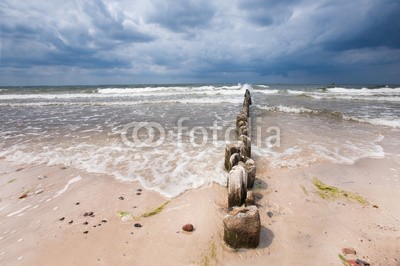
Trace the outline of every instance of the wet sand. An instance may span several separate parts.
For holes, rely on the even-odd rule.
[[[400,188],[400,157],[390,155],[383,159],[363,159],[352,165],[340,165],[322,163],[290,169],[269,170],[267,160],[257,159],[257,178],[255,190],[262,223],[261,242],[258,249],[232,251],[223,244],[222,219],[226,212],[227,189],[220,185],[189,191],[171,200],[160,213],[150,217],[139,217],[144,213],[152,210],[169,200],[155,192],[143,189],[138,183],[117,181],[110,176],[90,173],[60,166],[28,165],[15,166],[5,161],[0,161],[0,259],[3,265],[92,265],[96,264],[111,265],[266,265],[342,265],[338,255],[342,253],[342,248],[355,248],[357,255],[346,255],[348,259],[360,259],[375,265],[400,265],[400,210],[398,203]],[[368,201],[368,206],[345,198],[322,200],[312,182],[313,177],[326,183],[360,195]],[[121,211],[130,212],[135,219],[124,221],[116,214]],[[181,228],[186,223],[194,224],[195,231],[191,233],[183,232]],[[83,215],[92,211],[94,217]],[[27,191],[27,197],[18,199]],[[143,227],[134,227],[138,223]]]

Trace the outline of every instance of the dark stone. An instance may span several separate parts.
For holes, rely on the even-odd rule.
[[[71,220],[67,223],[72,224],[73,222],[73,220]]]
[[[107,223],[107,220],[104,219],[100,222],[104,223]]]
[[[88,234],[89,231],[84,231],[83,234]]]
[[[139,189],[136,190],[140,192],[143,190],[139,188]]]
[[[119,198],[120,200],[124,200],[124,197],[120,196]]]
[[[187,224],[183,225],[182,229],[183,231],[192,232],[194,230],[194,226],[191,224]]]
[[[273,215],[273,212],[269,211],[268,210],[267,214],[271,219]]]
[[[82,224],[84,225],[88,225],[88,222],[87,221]]]
[[[136,195],[141,195],[141,193],[139,192],[137,192]]]
[[[63,217],[58,220],[62,221],[66,218],[64,217]]]
[[[139,223],[135,223],[134,226],[134,227],[138,227],[138,228],[143,226]]]
[[[255,248],[259,245],[261,225],[260,218],[258,210],[256,206],[249,206],[247,207],[237,207],[235,208],[225,216],[223,221],[224,225],[224,240],[227,244],[233,248]]]
[[[86,211],[83,215],[84,217],[89,216],[89,213],[87,212]]]
[[[80,203],[81,202],[76,202],[75,205],[79,205]]]
[[[370,264],[369,263],[359,259],[358,260],[357,258],[355,262],[360,266],[370,266]]]

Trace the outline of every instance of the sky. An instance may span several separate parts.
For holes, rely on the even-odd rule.
[[[0,86],[21,85],[59,85],[163,83],[330,83],[342,84],[348,83],[400,84],[400,0],[247,0],[123,0],[119,1],[103,0],[80,1],[76,0],[34,0],[26,1],[2,0],[0,4]]]

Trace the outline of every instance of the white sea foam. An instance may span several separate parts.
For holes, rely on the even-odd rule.
[[[225,185],[226,181],[226,173],[223,169],[223,142],[218,145],[195,149],[188,144],[179,147],[175,143],[167,142],[159,148],[144,150],[136,148],[130,148],[117,143],[112,143],[107,146],[100,146],[82,143],[74,146],[63,148],[61,147],[39,151],[23,151],[30,148],[17,147],[8,150],[6,159],[15,162],[55,165],[64,165],[67,161],[72,166],[90,172],[108,174],[112,175],[118,179],[128,181],[139,181],[145,188],[156,191],[167,197],[173,198],[188,190],[210,185],[214,182]],[[55,198],[65,192],[72,183],[78,181],[78,177],[69,181],[67,185],[54,196]],[[209,165],[209,160],[216,163]]]
[[[400,95],[400,88],[380,88],[370,89],[366,88],[356,89],[348,88],[337,87],[333,88],[328,88],[327,91],[337,94],[352,95],[372,96],[373,95]]]
[[[255,85],[255,86],[263,88],[269,88],[269,86],[265,85]]]
[[[110,102],[104,101],[77,102],[35,102],[13,103],[0,103],[0,106],[19,107],[30,107],[53,106],[72,106],[77,105],[81,106],[85,105],[94,106],[122,106],[127,105],[129,106],[145,104],[171,104],[175,103],[188,104],[209,104],[230,103],[237,104],[243,101],[240,97],[230,98],[210,98],[189,98],[185,99],[183,98],[160,100],[147,100],[127,101],[129,100],[121,101],[114,101]]]
[[[57,192],[53,197],[54,198],[56,198],[60,196],[66,192],[69,188],[70,185],[77,182],[81,180],[82,178],[81,176],[77,176],[69,180],[67,184],[64,187],[64,188]]]
[[[134,88],[101,88],[97,89],[97,93],[53,93],[21,94],[6,94],[0,95],[0,100],[25,100],[32,99],[41,100],[39,99],[48,100],[60,100],[81,99],[104,98],[110,98],[150,96],[157,96],[196,95],[238,95],[243,93],[243,88],[247,88],[246,85],[242,85],[217,87],[212,86],[190,87],[156,87]]]
[[[257,93],[268,94],[277,94],[283,91],[275,89],[264,89],[262,90],[257,90],[256,89]]]
[[[377,118],[377,117],[372,118],[366,117],[361,118],[353,116],[341,114],[340,112],[334,112],[319,110],[315,110],[303,107],[297,107],[283,106],[281,105],[268,107],[266,106],[255,105],[256,108],[269,111],[274,111],[286,113],[290,113],[301,114],[305,113],[314,114],[325,114],[323,115],[330,114],[335,114],[336,117],[340,117],[345,120],[357,122],[361,123],[365,123],[378,126],[385,126],[395,128],[400,128],[400,119],[397,117],[389,116]]]
[[[352,116],[345,115],[344,114],[343,119],[351,121],[355,121],[361,123],[366,123],[379,126],[385,126],[395,128],[400,128],[400,119],[396,118],[391,119],[385,118],[359,118]]]
[[[28,205],[18,210],[8,214],[6,217],[10,217],[20,214],[24,213],[23,212],[31,207],[31,205]]]

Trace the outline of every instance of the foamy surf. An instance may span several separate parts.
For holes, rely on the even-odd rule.
[[[1,121],[0,158],[16,163],[58,165],[66,165],[89,172],[106,174],[120,180],[140,182],[144,188],[156,191],[167,197],[175,197],[189,190],[214,184],[226,185],[226,173],[223,166],[224,139],[219,139],[215,147],[210,138],[204,147],[198,148],[192,146],[188,139],[190,130],[197,127],[209,128],[216,122],[223,127],[235,126],[234,118],[241,104],[244,91],[248,88],[252,94],[251,116],[254,122],[253,129],[257,131],[257,118],[261,118],[263,126],[278,125],[283,135],[281,148],[270,148],[253,145],[254,155],[260,160],[268,159],[268,168],[296,168],[322,161],[337,164],[352,164],[363,158],[382,158],[386,155],[383,147],[374,137],[376,133],[400,128],[398,97],[399,88],[378,88],[372,89],[311,86],[305,85],[235,85],[113,86],[107,87],[91,86],[69,90],[58,88],[25,88],[20,90],[10,88],[0,93],[0,117]],[[159,123],[166,131],[166,139],[163,145],[152,149],[126,146],[121,139],[121,131],[125,125],[132,122],[139,123]],[[65,194],[78,179],[72,179],[55,196]],[[187,130],[179,135],[177,131],[179,118],[188,117],[182,125]],[[179,146],[176,140],[179,136],[187,139]],[[43,201],[49,202],[54,197],[46,197]],[[199,130],[193,135],[201,135]]]

